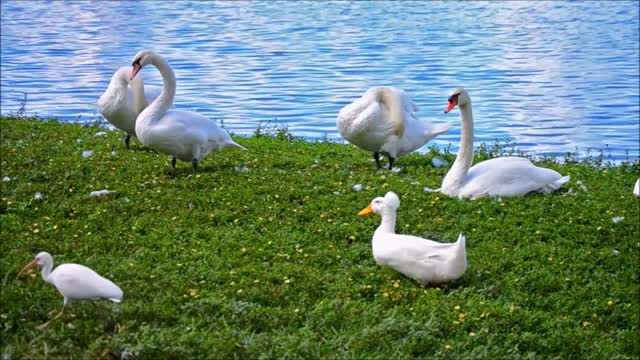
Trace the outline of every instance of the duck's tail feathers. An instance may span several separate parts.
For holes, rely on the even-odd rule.
[[[466,239],[465,237],[461,232],[457,241],[456,244],[458,244],[457,251],[459,255],[467,257],[466,256]]]
[[[396,93],[391,89],[385,87],[381,87],[377,89],[377,95],[378,101],[382,102],[389,109],[390,117],[391,122],[395,133],[398,137],[402,137],[404,133],[405,129],[404,107],[403,106],[402,101]]]
[[[546,185],[541,189],[543,193],[549,193],[559,189],[563,184],[567,183],[570,179],[570,175],[568,175],[560,178]]]

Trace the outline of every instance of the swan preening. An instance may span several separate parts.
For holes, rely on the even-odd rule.
[[[374,233],[372,241],[372,250],[374,258],[378,264],[392,268],[408,277],[419,281],[424,284],[431,283],[439,283],[456,280],[464,274],[467,266],[465,242],[465,238],[461,233],[455,243],[442,243],[410,235],[395,234],[396,216],[396,211],[401,203],[398,197],[394,192],[389,192],[383,197],[378,197],[372,200],[368,207],[361,211],[358,215],[366,215],[374,213],[381,217],[381,223]]]
[[[569,180],[570,176],[563,176],[554,170],[535,166],[529,159],[518,157],[504,157],[487,160],[479,163],[472,167],[473,157],[473,119],[470,96],[463,88],[456,88],[450,92],[447,106],[444,112],[448,114],[456,105],[460,109],[462,128],[461,135],[460,148],[455,161],[442,182],[441,192],[452,197],[475,199],[484,196],[522,196],[535,192],[549,193],[557,189]]]
[[[199,161],[206,157],[210,153],[227,148],[246,149],[233,141],[227,132],[214,121],[206,117],[193,112],[170,109],[173,103],[176,89],[176,76],[167,61],[155,52],[148,50],[143,50],[134,55],[130,79],[135,79],[139,71],[145,66],[151,64],[159,70],[163,79],[163,88],[161,94],[138,116],[135,126],[135,133],[141,143],[155,150],[172,156],[170,176],[175,177],[176,159],[192,162],[193,172],[197,169]]]
[[[53,264],[53,258],[48,252],[41,252],[36,255],[35,259],[28,264],[18,273],[17,277],[29,270],[38,266],[42,268],[41,273],[42,278],[48,283],[53,284],[64,298],[62,311],[53,318],[39,327],[45,327],[52,321],[62,316],[67,306],[71,301],[80,300],[87,300],[104,298],[116,302],[121,302],[123,295],[123,291],[115,284],[111,281],[101,276],[93,270],[85,266],[71,263],[58,265],[52,272]]]
[[[130,79],[130,67],[122,67],[114,73],[108,86],[104,94],[100,97],[98,102],[99,112],[115,127],[125,132],[125,147],[129,149],[130,136],[136,136],[135,129],[136,118],[146,107],[158,97],[161,92],[161,87],[145,85],[141,76],[134,79]]]
[[[337,117],[337,128],[342,137],[357,147],[372,152],[378,168],[382,168],[379,157],[381,153],[389,158],[389,169],[392,169],[394,160],[400,156],[418,149],[435,137],[447,131],[449,127],[448,125],[433,126],[430,121],[417,119],[414,113],[418,108],[403,90],[395,87],[372,87],[365,92],[362,97],[342,108]]]

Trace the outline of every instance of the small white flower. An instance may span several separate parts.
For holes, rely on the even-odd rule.
[[[235,166],[234,169],[237,172],[241,173],[245,173],[250,172],[250,169],[246,166]]]
[[[338,196],[336,195],[340,195],[341,194],[337,191],[335,191],[334,190],[333,195]]]
[[[82,139],[78,138],[76,141],[77,145],[78,144],[82,143]]]
[[[431,193],[440,192],[441,188],[434,189],[427,187],[425,187],[424,186],[423,191],[427,193]]]
[[[38,201],[42,201],[44,199],[42,194],[40,192],[36,192],[34,196],[34,199]]]
[[[583,182],[579,180],[575,183],[580,187],[583,192],[587,192],[588,190],[588,188],[582,183]]]
[[[393,173],[398,173],[403,169],[400,167],[395,167],[390,170]]]
[[[112,150],[111,153],[112,156],[116,156],[116,154],[117,154],[115,150]]]
[[[313,162],[314,165],[318,165],[320,164],[320,160],[319,158],[315,158]]]
[[[129,202],[130,200],[129,201],[128,197],[124,197],[123,199],[125,202]]]
[[[613,249],[612,252],[612,254],[617,256],[618,255],[620,254],[620,251],[616,249]]]
[[[95,134],[94,133],[94,137],[98,137],[105,136],[107,133],[103,131],[102,131],[100,132],[99,132]]]
[[[615,216],[612,220],[613,223],[616,224],[622,221],[623,219],[624,221],[624,217],[620,216],[616,217]]]
[[[8,182],[12,179],[10,177],[6,176],[4,176],[2,180],[4,182]]]
[[[439,158],[440,157],[435,157],[432,159],[432,163],[433,167],[438,168],[448,165],[448,162]]]
[[[362,185],[360,184],[356,184],[352,187],[353,191],[354,191],[358,192],[362,190]]]
[[[112,192],[106,189],[103,190],[93,191],[90,193],[90,197],[98,197],[108,195],[112,193]]]
[[[92,150],[85,150],[87,151],[83,151],[82,154],[83,158],[87,158],[93,155],[94,153],[94,151]]]

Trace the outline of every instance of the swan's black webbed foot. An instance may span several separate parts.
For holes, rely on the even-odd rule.
[[[392,170],[393,166],[393,164],[395,160],[393,157],[389,157],[388,160],[389,158],[389,165],[388,169],[391,170]]]
[[[379,171],[382,167],[380,161],[380,153],[378,152],[374,152],[373,155],[374,158],[377,166],[377,168]]]
[[[174,179],[176,176],[176,164],[177,160],[175,156],[172,156],[171,165],[171,167],[169,173],[170,178]]]
[[[125,147],[128,151],[130,147],[130,136],[127,132],[124,141],[125,139]]]
[[[196,159],[192,159],[192,165],[193,173],[195,174],[198,167],[198,160]]]

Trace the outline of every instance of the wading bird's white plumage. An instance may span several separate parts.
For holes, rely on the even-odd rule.
[[[414,113],[418,108],[402,89],[394,87],[372,87],[365,92],[362,97],[342,108],[337,117],[337,128],[342,137],[359,148],[373,152],[379,169],[381,166],[379,160],[379,153],[389,157],[389,169],[392,169],[393,162],[396,158],[418,149],[435,137],[447,131],[450,125],[433,126],[429,120],[418,120]]]
[[[470,96],[462,87],[450,91],[449,104],[445,110],[446,114],[457,105],[460,110],[462,126],[460,148],[455,161],[442,182],[441,192],[452,197],[475,199],[484,196],[522,196],[535,192],[549,193],[556,190],[569,180],[569,176],[563,176],[554,170],[535,166],[529,159],[518,157],[504,157],[487,160],[479,163],[472,167],[473,157],[473,119]]]
[[[121,302],[123,295],[123,291],[111,281],[101,276],[91,269],[85,266],[71,263],[58,265],[52,272],[53,262],[53,258],[48,252],[41,252],[36,255],[34,260],[28,264],[18,273],[18,277],[27,271],[35,267],[41,267],[41,274],[43,279],[57,288],[57,289],[64,298],[63,309],[58,315],[41,326],[45,326],[51,321],[62,315],[66,306],[72,301],[81,300],[108,299],[114,302]]]
[[[360,216],[375,213],[381,216],[381,224],[375,231],[372,241],[372,249],[375,260],[378,264],[390,267],[406,276],[424,283],[439,283],[452,281],[461,277],[464,273],[467,266],[465,242],[465,238],[461,233],[456,243],[442,243],[414,236],[395,234],[396,211],[400,204],[398,196],[392,192],[388,192],[385,196],[373,199],[369,206],[360,212]]]
[[[133,59],[131,78],[135,78],[141,68],[150,64],[156,67],[162,75],[163,81],[163,89],[159,97],[142,112],[136,120],[135,131],[140,142],[145,145],[157,151],[173,156],[172,162],[171,175],[175,177],[175,158],[185,161],[191,161],[194,171],[197,169],[198,162],[210,153],[227,148],[233,148],[246,149],[233,141],[227,132],[214,121],[194,112],[179,110],[170,110],[174,100],[176,88],[176,80],[174,72],[166,60],[156,53],[149,50],[142,50],[135,55]]]
[[[137,116],[152,102],[160,95],[162,89],[157,86],[144,85],[141,75],[130,81],[130,67],[122,67],[114,73],[108,87],[104,93],[99,99],[98,103],[99,111],[112,125],[126,133],[125,142],[126,148],[129,148],[129,140],[130,136],[136,136],[135,131],[135,125]]]

